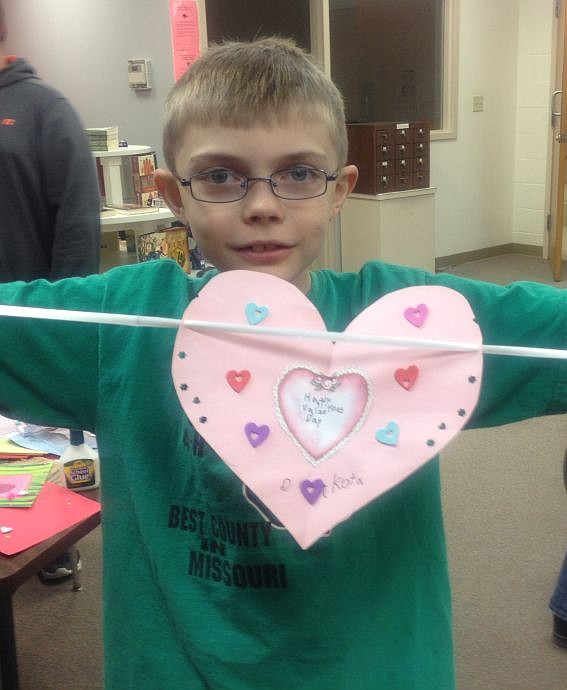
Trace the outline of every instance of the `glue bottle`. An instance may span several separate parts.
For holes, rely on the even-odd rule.
[[[97,452],[88,446],[85,442],[83,431],[75,429],[70,429],[70,444],[59,459],[64,485],[68,488],[77,491],[83,491],[93,489],[98,487],[100,482],[100,473],[99,458]]]

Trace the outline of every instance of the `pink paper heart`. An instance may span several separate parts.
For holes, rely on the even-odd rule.
[[[419,348],[418,340],[458,341],[482,345],[480,332],[468,303],[461,294],[440,286],[415,286],[388,294],[358,315],[346,329],[348,333],[416,339],[416,344],[408,348],[306,338],[196,331],[181,327],[176,338],[172,367],[173,379],[183,408],[197,431],[258,498],[283,524],[303,548],[307,548],[331,528],[403,480],[440,451],[468,421],[477,401],[482,377],[482,351],[450,352]],[[292,285],[268,274],[233,270],[214,277],[188,307],[183,319],[249,324],[250,305],[263,304],[272,327],[325,331],[324,321],[308,299]],[[238,396],[227,382],[227,362],[238,372],[250,371],[250,380]],[[178,355],[191,350],[192,358]]]

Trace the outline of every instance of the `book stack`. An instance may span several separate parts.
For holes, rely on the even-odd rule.
[[[91,151],[107,151],[117,149],[119,148],[118,129],[117,125],[112,127],[94,128],[88,128],[85,130]]]

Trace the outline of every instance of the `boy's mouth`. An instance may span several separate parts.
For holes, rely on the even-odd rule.
[[[252,245],[244,249],[246,249],[255,253],[261,253],[274,251],[283,247],[282,245],[271,243],[269,244],[260,244]]]
[[[293,245],[289,245],[275,242],[256,242],[251,244],[243,245],[236,250],[248,260],[252,262],[259,261],[271,263],[271,262],[280,260],[284,258],[292,251]]]

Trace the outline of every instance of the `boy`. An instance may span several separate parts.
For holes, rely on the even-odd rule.
[[[90,429],[97,433],[103,469],[105,681],[107,690],[173,690],[210,688],[216,690],[452,690],[454,686],[448,576],[441,516],[438,463],[434,459],[400,484],[349,518],[305,552],[256,505],[253,497],[196,433],[181,409],[170,377],[174,331],[2,318],[0,397],[6,414],[60,426]],[[326,226],[355,184],[357,169],[346,165],[346,136],[341,98],[332,83],[291,43],[273,38],[248,44],[230,44],[208,51],[175,86],[167,104],[163,146],[169,170],[157,173],[158,186],[178,219],[190,225],[198,245],[218,270],[244,269],[267,272],[295,284],[315,304],[331,330],[343,330],[358,312],[387,292],[411,285],[446,285],[463,293],[471,304],[487,342],[562,348],[566,345],[565,292],[535,284],[519,284],[506,288],[377,263],[367,264],[359,274],[310,273],[308,267],[320,249]],[[163,261],[115,269],[104,275],[55,283],[13,284],[0,289],[0,303],[178,317],[211,276],[191,281],[174,262]],[[483,391],[474,419],[476,425],[494,425],[567,409],[567,366],[560,362],[486,357]],[[214,545],[219,569],[199,567]],[[235,529],[256,538],[235,539]]]

